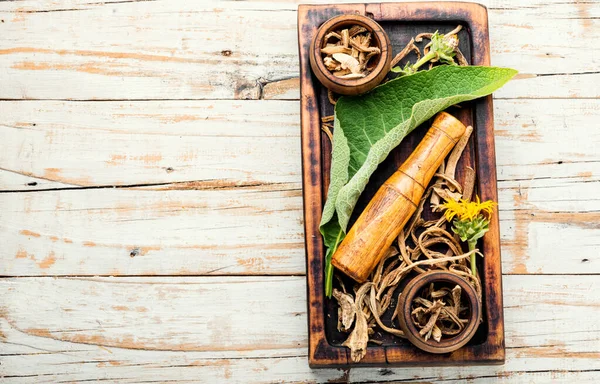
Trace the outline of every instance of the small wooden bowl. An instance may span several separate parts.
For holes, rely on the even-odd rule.
[[[372,89],[376,86],[381,83],[390,70],[390,66],[392,58],[392,48],[391,43],[387,34],[378,23],[367,17],[356,14],[347,14],[334,17],[323,23],[318,30],[312,41],[309,55],[311,67],[318,80],[327,88],[336,93],[346,95],[356,95],[364,93]],[[360,25],[367,29],[372,35],[372,40],[376,47],[380,48],[381,52],[368,66],[370,72],[366,77],[357,79],[341,79],[333,75],[325,66],[322,58],[321,49],[324,43],[324,38],[326,34],[332,31],[351,27],[354,25]]]
[[[410,342],[420,349],[431,353],[440,354],[452,352],[464,346],[473,336],[476,333],[481,315],[481,304],[478,299],[477,294],[473,286],[464,279],[454,274],[442,271],[434,271],[419,275],[409,282],[399,298],[398,304],[400,307],[398,315],[399,325]],[[425,287],[431,283],[447,283],[460,286],[462,290],[462,296],[461,300],[466,297],[470,309],[469,322],[461,332],[451,338],[446,339],[442,338],[440,343],[430,338],[426,342],[423,337],[419,335],[419,328],[415,326],[411,318],[412,307],[412,303],[414,299],[421,291]]]

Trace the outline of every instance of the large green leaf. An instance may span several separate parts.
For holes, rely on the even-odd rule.
[[[350,217],[358,199],[376,168],[402,140],[412,130],[437,113],[455,104],[485,96],[499,88],[517,73],[514,69],[491,67],[462,66],[437,66],[429,71],[422,71],[387,82],[365,95],[356,97],[343,97],[338,100],[335,109],[332,164],[330,174],[330,186],[320,225],[320,229],[327,247],[327,262],[345,235]],[[329,297],[331,293],[331,283],[326,275],[326,292]],[[328,262],[327,269],[331,273],[331,267]]]

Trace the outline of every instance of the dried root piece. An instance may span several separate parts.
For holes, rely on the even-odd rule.
[[[361,34],[367,32],[367,30],[365,27],[357,25],[353,25],[349,30],[349,36],[352,37],[357,36],[355,35]]]
[[[460,300],[462,292],[462,288],[458,285],[456,285],[451,291],[453,302],[454,305],[452,309],[454,314],[457,315],[459,314],[460,304]]]
[[[368,65],[371,59],[376,56],[381,54],[380,48],[371,45],[372,41],[371,34],[365,27],[355,25],[348,29],[344,29],[337,31],[332,31],[325,35],[321,53],[324,55],[323,60],[325,67],[337,77],[343,79],[357,79],[365,77],[369,72]]]
[[[475,185],[476,177],[476,173],[474,169],[470,167],[466,167],[465,172],[465,179],[463,189],[463,196],[462,198],[467,201],[470,201],[472,197]]]
[[[343,293],[334,288],[333,293],[334,298],[338,301],[339,307],[338,313],[340,321],[340,324],[338,324],[338,331],[346,331],[350,329],[354,321],[356,315],[355,306],[354,300],[350,294]]]
[[[341,345],[343,345],[351,349],[351,358],[354,362],[358,362],[365,356],[366,352],[367,344],[369,340],[369,329],[366,316],[363,311],[362,304],[366,294],[369,290],[372,284],[371,282],[367,282],[360,287],[356,294],[355,306],[356,318],[355,327],[346,341]]]
[[[341,35],[337,33],[332,31],[325,35],[324,40],[325,43],[327,44],[328,41],[333,37],[338,40],[342,40],[342,39]]]
[[[419,43],[422,42],[423,38],[430,39],[433,35],[433,33],[420,33],[422,34],[418,34],[414,39],[415,41]]]
[[[342,53],[333,54],[333,59],[340,63],[341,69],[348,69],[354,74],[358,74],[360,70],[360,66],[359,61],[350,55]]]
[[[394,67],[411,52],[415,52],[417,56],[418,61],[421,57],[421,53],[418,47],[414,44],[415,40],[416,39],[411,39],[411,41],[392,59],[391,63],[391,67]]]
[[[434,186],[434,191],[436,195],[447,201],[451,199],[458,201],[462,198],[462,194],[457,192],[452,192],[451,190],[440,187],[439,188]]]
[[[381,53],[380,48],[376,47],[369,47],[358,43],[356,38],[352,38],[354,39],[350,40],[350,45],[354,48],[358,50],[360,52],[369,53],[373,52],[377,54]]]
[[[385,271],[383,270],[386,263],[389,259],[394,257],[398,255],[398,250],[392,245],[388,250],[387,254],[383,258],[379,263],[375,270],[371,276],[371,280],[372,280],[375,286],[379,287],[381,279],[383,275],[387,275],[394,264],[397,260],[388,265]]]
[[[351,53],[351,49],[340,45],[338,46],[328,46],[321,49],[321,53],[328,55],[332,55],[338,53],[352,54]]]
[[[328,94],[327,92],[328,98],[331,104],[335,106],[337,102],[337,98],[339,98],[332,92],[334,91],[328,90]]]
[[[332,126],[329,124],[325,124],[325,123],[321,125],[321,129],[327,136],[331,144],[333,144],[333,135],[331,131]]]
[[[444,180],[447,184],[451,191],[457,191],[462,194],[462,188],[460,184],[455,180],[444,174],[435,174],[434,177],[440,178]]]
[[[343,47],[348,48],[349,44],[349,38],[350,40],[348,29],[345,29],[341,31],[341,41]]]
[[[473,131],[473,127],[469,125],[463,135],[455,146],[448,158],[444,174],[451,179],[455,179],[455,172],[457,164],[464,150]]]
[[[445,336],[451,337],[457,334],[461,331],[468,320],[468,313],[467,308],[461,306],[461,297],[462,291],[459,285],[452,288],[445,286],[436,288],[433,282],[429,288],[423,290],[420,296],[413,300],[413,308],[411,313],[413,324],[420,329],[419,334],[427,341],[430,337],[439,343]]]
[[[433,208],[434,207],[440,204],[440,196],[435,191],[435,187],[440,187],[441,185],[440,183],[436,181],[434,185],[433,184],[434,190],[431,195],[430,200],[430,204]],[[443,161],[436,173],[440,173],[441,174],[445,173],[445,164]]]
[[[439,316],[441,312],[442,308],[445,304],[443,301],[436,300],[431,307],[427,308],[423,313],[425,315],[431,314],[425,325],[419,332],[420,336],[425,336],[425,340],[427,340],[429,335]]]
[[[436,325],[434,325],[432,331],[432,337],[435,341],[440,342],[442,337],[442,330]]]
[[[331,71],[336,71],[341,69],[341,65],[330,57],[329,56],[325,58],[324,59],[323,61],[326,68]]]
[[[377,303],[375,289],[372,285],[370,293],[369,307],[377,323],[382,330],[396,336],[404,338],[405,336],[402,330],[392,328],[387,326],[381,321],[380,317],[386,310],[381,310],[377,308]]]

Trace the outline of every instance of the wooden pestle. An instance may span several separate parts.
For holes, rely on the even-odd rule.
[[[443,161],[467,129],[458,119],[445,112],[440,112],[435,118],[433,124],[417,147],[395,173],[382,185],[350,230],[332,257],[332,264],[347,275],[360,283],[365,281],[386,253],[405,225],[416,210],[425,189]]]

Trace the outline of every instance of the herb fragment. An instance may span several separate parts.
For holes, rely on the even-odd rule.
[[[341,79],[355,79],[362,78],[370,73],[369,65],[372,58],[380,55],[381,51],[379,47],[371,46],[373,42],[370,31],[361,26],[355,25],[350,28],[337,31],[332,31],[325,35],[323,46],[320,51],[326,57],[323,57],[323,63],[328,70],[335,76]]]
[[[451,289],[442,283],[436,287],[433,283],[428,287],[423,289],[419,296],[413,300],[411,316],[413,324],[420,330],[419,335],[423,337],[426,342],[430,337],[439,343],[446,336],[451,337],[456,335],[463,330],[468,318],[468,307],[461,305],[462,295],[462,289],[458,284]]]
[[[366,315],[363,309],[363,302],[368,291],[372,283],[366,283],[360,287],[356,294],[355,306],[356,320],[354,328],[347,340],[342,345],[351,349],[351,359],[355,362],[360,361],[366,354],[366,350],[369,339],[369,328]]]
[[[408,74],[412,74],[419,70],[420,67],[429,62],[430,64],[438,62],[450,65],[458,65],[454,60],[455,56],[459,65],[464,66],[469,65],[458,47],[459,44],[458,33],[462,28],[460,25],[447,34],[439,34],[437,30],[434,34],[427,33],[421,34],[416,37],[414,41],[421,42],[423,37],[427,38],[431,40],[424,48],[424,56],[418,58],[417,62],[411,65],[408,61],[404,68],[394,67],[390,70],[395,73]],[[414,45],[413,39],[407,46],[393,61],[394,65],[410,52],[416,48],[418,53],[418,49]],[[403,54],[405,56],[398,57]]]

